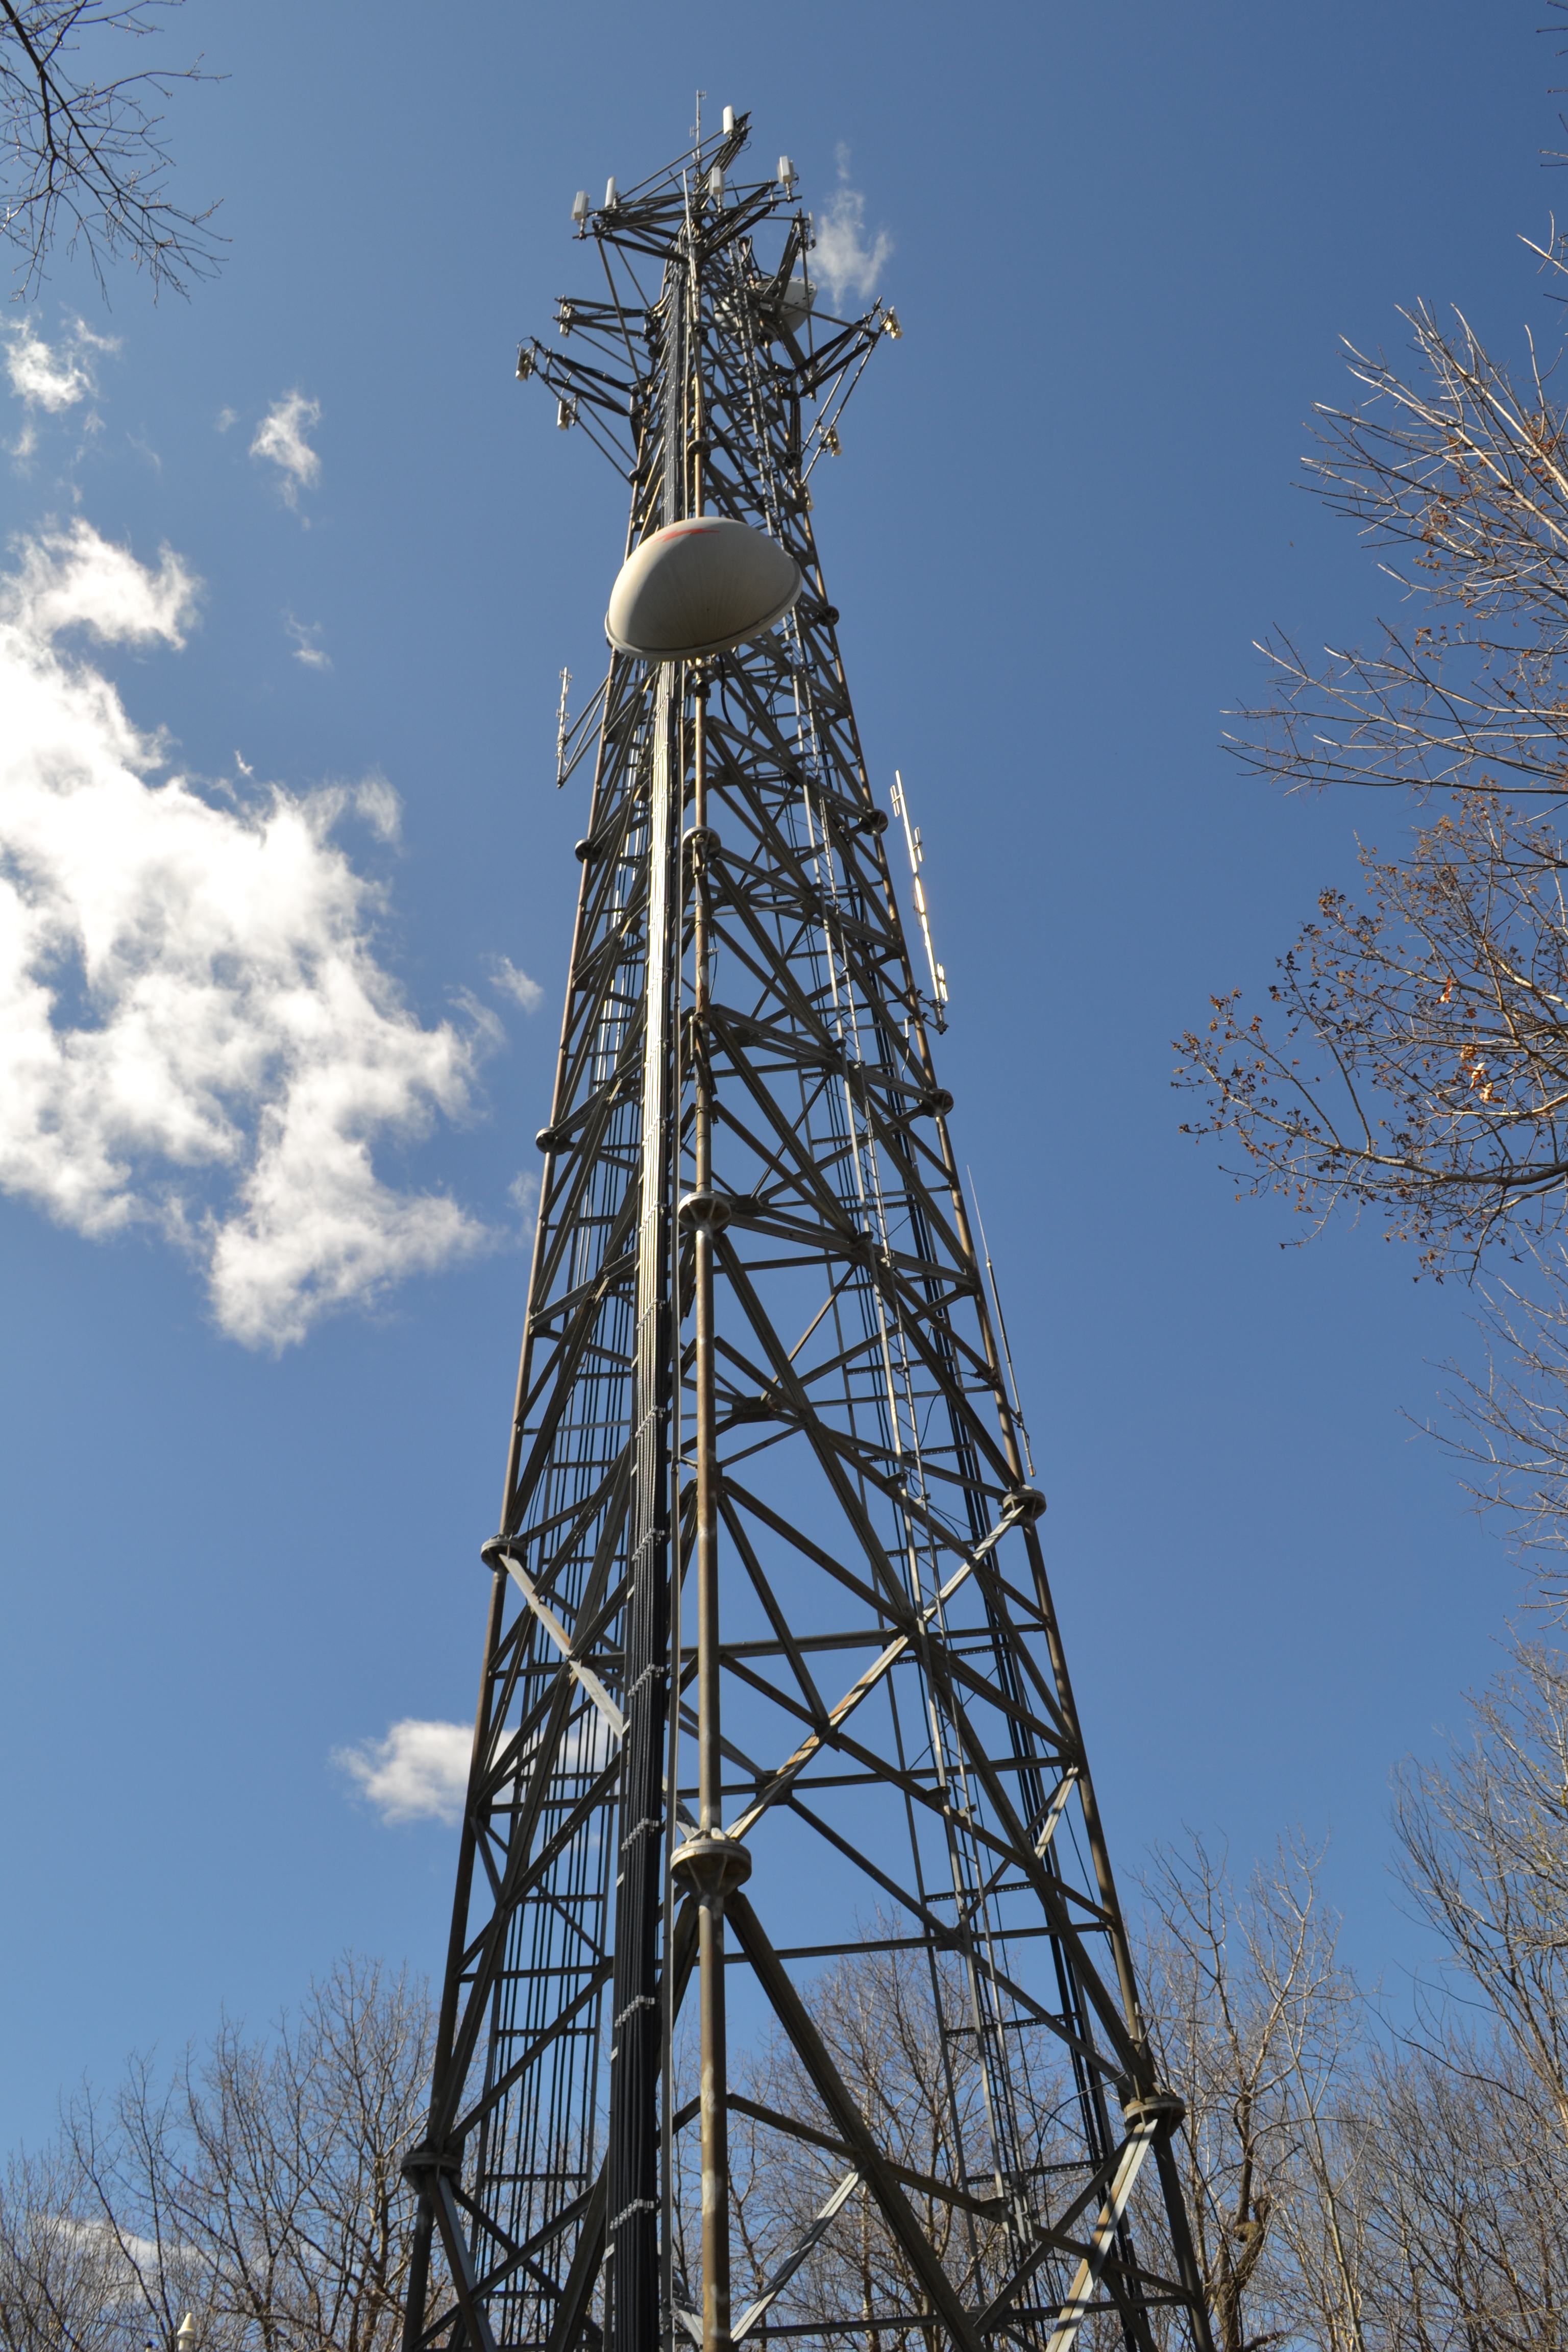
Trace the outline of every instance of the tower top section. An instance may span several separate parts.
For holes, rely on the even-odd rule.
[[[787,154],[771,177],[751,178],[741,163],[750,139],[750,115],[725,109],[721,131],[694,142],[663,169],[624,191],[611,176],[598,206],[580,189],[570,209],[577,242],[598,246],[604,283],[590,295],[560,297],[554,324],[569,351],[531,336],[519,347],[518,378],[537,378],[555,394],[561,429],[580,425],[627,481],[635,484],[647,459],[646,427],[659,371],[663,323],[675,278],[683,280],[692,326],[744,347],[772,400],[784,399],[803,417],[798,446],[798,484],[803,488],[819,455],[838,453],[837,421],[872,350],[884,335],[895,340],[902,333],[896,312],[879,299],[856,319],[838,318],[822,308],[808,259],[816,242],[813,217],[795,199],[799,175]]]
[[[667,259],[689,218],[707,216],[711,228],[727,210],[746,215],[747,227],[792,203],[795,173],[788,157],[780,156],[780,173],[771,180],[748,181],[733,171],[750,139],[750,114],[725,108],[722,130],[703,139],[700,124],[692,144],[661,170],[623,192],[613,176],[607,182],[603,204],[595,208],[585,191],[578,191],[571,210],[578,237],[596,236],[625,244],[629,236],[643,238],[642,249]]]

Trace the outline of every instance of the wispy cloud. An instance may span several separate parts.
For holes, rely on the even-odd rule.
[[[355,792],[356,814],[382,841],[393,844],[399,839],[401,828],[401,804],[395,790],[386,779],[374,771],[360,780]]]
[[[498,992],[511,999],[529,1013],[535,1012],[544,1000],[544,992],[542,986],[502,954],[491,958],[490,970],[491,984]]]
[[[813,268],[826,289],[835,310],[840,309],[848,294],[864,300],[876,291],[877,281],[895,248],[890,236],[881,228],[868,244],[865,226],[865,196],[848,184],[850,156],[848,147],[840,143],[837,154],[839,186],[814,224],[816,245]]]
[[[150,645],[159,640],[179,649],[196,617],[200,583],[165,544],[156,572],[140,563],[129,550],[104,540],[82,519],[68,532],[50,531],[17,541],[17,569],[0,579],[0,625],[5,627],[6,654],[14,663],[33,656],[56,673],[61,682],[83,682],[89,672],[70,672],[53,656],[50,641],[68,627],[81,626],[101,642]],[[135,740],[115,702],[121,724],[115,739],[129,745]]]
[[[332,1750],[331,1761],[354,1782],[363,1797],[391,1824],[431,1817],[450,1823],[459,1819],[467,1789],[472,1745],[472,1727],[446,1721],[405,1718],[392,1724],[386,1737]]]
[[[332,667],[331,657],[317,642],[321,633],[321,624],[306,625],[301,623],[290,613],[284,613],[284,624],[287,634],[294,640],[294,658],[310,667],[322,671],[330,670]]]
[[[372,1738],[331,1750],[330,1759],[390,1824],[433,1817],[451,1823],[460,1818],[468,1787],[472,1745],[472,1727],[441,1720],[405,1718],[392,1724],[384,1738]],[[579,1694],[579,1711],[562,1734],[555,1768],[566,1775],[602,1771],[615,1752],[616,1738],[599,1709]],[[537,1750],[538,1733],[523,1744],[521,1761],[526,1761]],[[507,1802],[506,1787],[495,1791],[495,1802]]]
[[[5,323],[9,341],[4,362],[13,394],[27,406],[58,414],[97,394],[98,386],[93,363],[94,353],[119,351],[119,340],[97,335],[79,320],[70,325],[60,341],[52,344],[44,339],[29,318],[17,318]]]
[[[297,506],[300,489],[312,488],[320,478],[321,460],[304,436],[321,421],[321,404],[295,390],[278,401],[262,420],[251,443],[249,454],[276,465],[282,474],[281,494],[290,507]]]
[[[355,814],[385,836],[396,828],[396,799],[384,779],[302,794],[258,790],[241,804],[215,805],[181,775],[165,775],[167,741],[133,725],[109,677],[56,641],[69,630],[109,643],[179,647],[194,622],[198,583],[167,548],[153,569],[79,521],[20,541],[15,569],[0,582],[0,1190],[33,1201],[63,1225],[97,1237],[140,1226],[165,1234],[203,1265],[217,1325],[244,1344],[276,1349],[300,1339],[322,1314],[371,1302],[405,1276],[444,1267],[489,1244],[492,1236],[447,1196],[393,1189],[376,1174],[374,1150],[467,1111],[482,1033],[475,1024],[422,1026],[374,951],[383,892],[353,866],[333,828]]]

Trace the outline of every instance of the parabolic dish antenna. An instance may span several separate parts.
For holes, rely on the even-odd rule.
[[[606,636],[616,650],[648,660],[681,659],[724,651],[768,631],[793,606],[802,589],[802,573],[788,553],[767,535],[730,518],[709,516],[672,523],[644,541],[626,562],[613,588],[605,618]]]
[[[777,315],[783,327],[793,335],[797,333],[811,313],[814,307],[816,291],[816,286],[802,274],[797,273],[790,278],[777,310]]]

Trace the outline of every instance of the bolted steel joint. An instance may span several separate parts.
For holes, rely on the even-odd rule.
[[[721,1909],[727,1895],[740,1887],[752,1875],[752,1859],[746,1847],[720,1831],[689,1836],[670,1858],[670,1874],[676,1884],[700,1902],[711,1904]]]
[[[400,2168],[403,2178],[416,2188],[425,2188],[440,2175],[458,2181],[462,2177],[460,2154],[451,2150],[435,2147],[426,2143],[410,2149],[405,2157]]]
[[[1152,2124],[1160,2137],[1168,2138],[1184,2120],[1186,2112],[1184,2103],[1179,2095],[1168,2090],[1156,2089],[1123,2101],[1123,2115],[1130,2129]]]
[[[710,1190],[692,1192],[682,1197],[679,1204],[679,1222],[683,1230],[704,1233],[711,1237],[723,1231],[731,1221],[731,1206],[728,1196]]]
[[[1033,1525],[1047,1510],[1047,1498],[1039,1489],[1033,1487],[1019,1487],[1007,1496],[1005,1507],[1005,1516],[1011,1522]]]

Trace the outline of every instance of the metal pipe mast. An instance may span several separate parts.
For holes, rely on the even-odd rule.
[[[492,1588],[427,2132],[405,2168],[420,2196],[405,2352],[726,2352],[743,2341],[1054,2351],[1211,2345],[1171,2143],[1182,2110],[1157,2080],[1044,1564],[1040,1496],[1027,1480],[926,1031],[942,1014],[916,986],[814,541],[809,477],[892,312],[826,318],[808,284],[811,226],[784,179],[743,178],[744,117],[640,186],[574,212],[604,287],[558,309],[564,346],[519,354],[629,482],[628,551],[664,524],[708,510],[748,522],[788,548],[806,584],[786,623],[738,650],[684,664],[616,657],[563,748],[562,780],[593,747],[591,802],[499,1534],[482,1548]],[[842,2031],[858,2000],[915,2020],[917,2130]],[[749,2060],[726,2028],[726,2000],[742,2004]],[[745,2132],[745,2181],[731,2181],[731,2132]]]

